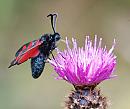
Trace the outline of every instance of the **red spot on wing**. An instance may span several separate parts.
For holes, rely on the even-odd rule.
[[[34,42],[30,42],[27,48],[30,49],[32,47],[32,43]]]
[[[22,49],[23,50],[25,50],[27,48],[25,44]]]

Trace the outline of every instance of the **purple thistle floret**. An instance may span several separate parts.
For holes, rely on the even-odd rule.
[[[103,49],[101,46],[102,40],[102,38],[99,39],[99,41],[97,41],[97,37],[95,34],[95,39],[93,45],[92,42],[89,38],[89,36],[87,36],[85,42],[85,46],[81,48],[77,46],[77,44],[76,39],[72,38],[73,47],[72,50],[69,46],[69,41],[66,37],[66,43],[67,49],[63,51],[63,52],[57,49],[57,56],[55,57],[56,58],[48,61],[53,65],[55,70],[59,76],[58,75],[58,79],[63,79],[67,81],[72,84],[77,85],[85,85],[89,86],[98,84],[104,80],[112,78],[112,72],[114,71],[116,63],[116,57],[113,53],[113,52],[115,45],[115,39],[112,48],[108,51],[107,52],[106,45]]]

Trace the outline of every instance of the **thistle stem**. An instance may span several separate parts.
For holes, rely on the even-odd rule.
[[[75,89],[77,90],[73,90],[69,95],[67,98],[67,100],[65,102],[65,109],[106,109],[108,104],[105,96],[104,98],[101,93],[100,89],[93,87],[86,87],[82,88],[84,87],[80,88],[79,87],[77,88]]]

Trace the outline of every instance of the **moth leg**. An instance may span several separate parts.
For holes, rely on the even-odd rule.
[[[50,52],[51,54],[53,59],[55,60],[55,58],[51,50]]]
[[[48,60],[44,60],[44,63],[49,63],[49,61]]]
[[[49,57],[47,58],[51,60],[51,58]]]

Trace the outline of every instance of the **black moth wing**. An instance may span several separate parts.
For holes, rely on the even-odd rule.
[[[41,41],[40,43],[39,40],[34,40],[25,44],[16,52],[15,57],[19,56],[19,54],[22,50],[22,54],[23,54],[29,50],[30,50],[38,46],[39,45],[41,45]],[[24,51],[23,49],[24,47]],[[39,42],[39,43],[38,44],[38,42]],[[32,46],[29,46],[30,45]]]
[[[45,59],[46,59],[43,53],[40,52],[39,55],[31,59],[31,64],[32,76],[35,80],[36,79],[40,76],[44,69],[45,65]]]

